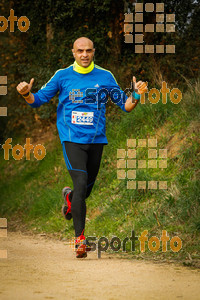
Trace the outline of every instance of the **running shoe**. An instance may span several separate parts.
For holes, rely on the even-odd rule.
[[[86,242],[85,236],[83,235],[81,235],[76,239],[75,244],[76,258],[83,258],[87,257]]]
[[[66,220],[70,220],[72,218],[71,209],[71,203],[69,199],[69,195],[71,192],[72,191],[70,187],[64,187],[62,191],[62,195],[64,200],[64,205],[63,203],[62,208],[61,210],[62,214]]]

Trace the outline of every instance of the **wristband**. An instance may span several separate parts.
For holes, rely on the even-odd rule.
[[[132,95],[137,101],[141,99],[141,95],[136,93],[137,92],[133,91]]]
[[[30,96],[30,92],[29,92],[26,94],[22,95],[25,99],[29,97]]]

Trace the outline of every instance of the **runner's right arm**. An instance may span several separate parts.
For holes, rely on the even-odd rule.
[[[22,82],[17,86],[17,90],[25,99],[28,104],[32,107],[38,107],[44,104],[44,103],[48,103],[56,94],[59,90],[60,72],[57,72],[61,70],[58,70],[45,85],[42,86],[40,90],[37,91],[39,92],[33,93],[30,92],[34,81],[33,77],[29,84],[26,82]]]
[[[18,88],[16,88],[18,92],[22,95],[28,104],[30,104],[34,103],[35,99],[33,94],[30,91],[32,87],[34,80],[33,78],[31,79],[29,84],[26,82],[20,82],[17,87]]]

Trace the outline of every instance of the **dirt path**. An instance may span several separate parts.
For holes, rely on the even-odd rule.
[[[1,238],[0,248],[8,250],[8,259],[0,259],[0,300],[8,300],[18,299],[22,300],[41,299],[77,299],[81,300],[92,299],[107,299],[111,300],[120,299],[154,299],[191,299],[200,299],[200,272],[197,270],[192,270],[182,267],[164,264],[154,264],[149,262],[112,258],[108,255],[103,255],[98,261],[96,253],[91,253],[86,259],[82,260],[76,259],[72,250],[62,242],[47,239],[37,236],[25,236],[18,233],[8,233],[8,238]]]

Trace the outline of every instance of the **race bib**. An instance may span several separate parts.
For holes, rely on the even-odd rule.
[[[92,112],[84,112],[76,111],[72,111],[72,117],[71,121],[73,124],[84,125],[93,125],[94,113]]]

